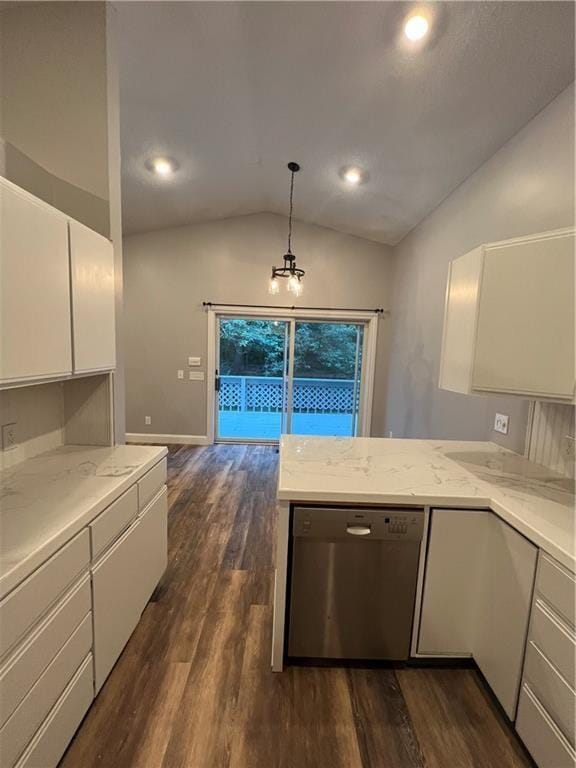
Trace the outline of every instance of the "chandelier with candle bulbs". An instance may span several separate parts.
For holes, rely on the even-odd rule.
[[[291,250],[292,224],[293,202],[294,174],[300,170],[299,164],[291,161],[287,166],[291,173],[289,207],[288,240],[287,252],[283,256],[284,263],[282,267],[272,267],[272,273],[268,289],[270,294],[275,295],[280,292],[280,279],[287,279],[286,288],[297,297],[301,295],[303,290],[303,284],[302,279],[305,274],[304,270],[297,267],[295,257]]]

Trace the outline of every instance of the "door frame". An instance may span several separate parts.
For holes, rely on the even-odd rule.
[[[238,308],[221,304],[218,309],[207,308],[207,395],[206,399],[207,413],[207,439],[209,444],[215,443],[215,379],[217,340],[216,335],[217,319],[223,317],[241,317],[258,319],[267,318],[291,322],[310,320],[320,320],[336,322],[361,322],[365,324],[364,343],[364,353],[360,389],[360,411],[358,419],[358,436],[369,436],[372,416],[378,325],[378,313],[368,312],[326,310],[284,309],[248,307]],[[294,333],[290,336],[294,344]]]

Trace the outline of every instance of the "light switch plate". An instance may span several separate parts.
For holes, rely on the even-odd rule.
[[[509,416],[507,415],[496,413],[495,417],[494,426],[494,430],[505,435],[508,434],[509,424]]]
[[[180,379],[184,379],[184,370],[177,370],[177,378]]]
[[[192,380],[202,381],[205,379],[205,375],[204,371],[189,371],[189,380],[194,381]]]
[[[2,425],[2,450],[5,451],[15,449],[17,446],[17,441],[16,422]]]
[[[201,364],[201,358],[199,357],[188,357],[188,365],[192,367],[193,366],[200,366]]]

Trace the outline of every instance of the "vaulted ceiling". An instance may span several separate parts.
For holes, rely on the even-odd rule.
[[[296,159],[303,167],[296,179],[295,217],[385,243],[395,244],[552,99],[572,82],[574,75],[574,5],[570,2],[468,2],[431,3],[431,33],[422,45],[410,45],[403,34],[403,21],[417,6],[407,2],[125,2],[117,5],[120,40],[121,107],[123,174],[123,212],[125,232],[132,233],[262,211],[286,213],[289,177],[285,164]],[[146,170],[146,161],[159,154],[174,158],[180,166],[171,179],[161,179]],[[358,165],[368,173],[364,183],[350,188],[338,174],[348,164]]]

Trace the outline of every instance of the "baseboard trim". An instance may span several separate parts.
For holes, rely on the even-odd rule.
[[[209,445],[210,441],[207,436],[195,435],[162,434],[140,433],[126,433],[126,443],[133,444],[174,444],[197,445]]]

